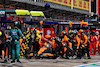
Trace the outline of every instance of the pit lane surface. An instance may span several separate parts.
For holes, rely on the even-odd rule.
[[[23,58],[19,60],[23,63],[16,63],[18,62],[12,63],[9,62],[12,60],[10,60],[6,63],[0,63],[0,67],[71,67],[81,65],[87,64],[91,63],[100,62],[100,56],[99,55],[97,56],[91,56],[92,59],[75,59],[71,60],[67,59],[27,59]]]

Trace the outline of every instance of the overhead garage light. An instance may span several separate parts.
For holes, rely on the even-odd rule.
[[[17,15],[30,15],[29,11],[28,10],[24,10],[16,9],[15,11]]]
[[[44,13],[41,11],[30,11],[31,16],[44,16]]]
[[[100,29],[96,29],[96,30],[100,30]]]

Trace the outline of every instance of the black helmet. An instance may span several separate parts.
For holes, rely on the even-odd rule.
[[[14,26],[19,26],[20,22],[19,21],[15,21],[14,24]]]
[[[74,34],[77,34],[78,32],[79,31],[75,30]]]
[[[72,33],[77,34],[79,32],[76,30],[72,30]]]
[[[52,37],[51,40],[55,39],[56,38]]]
[[[60,42],[62,40],[58,37],[55,39]]]
[[[66,35],[66,31],[64,31],[63,34]]]
[[[81,33],[84,33],[84,30],[81,30]]]

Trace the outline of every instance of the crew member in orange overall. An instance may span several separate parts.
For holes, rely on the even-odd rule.
[[[81,30],[81,36],[82,34],[81,39],[82,52],[82,56],[84,57],[85,55],[85,59],[91,59],[89,53],[89,44],[87,35],[85,34],[83,30]]]
[[[74,47],[75,53],[78,53],[76,54],[77,56],[76,60],[77,59],[81,59],[82,54],[81,56],[82,49],[81,51],[80,46],[80,38],[78,36],[78,32],[76,31],[74,33],[75,35],[74,39],[74,43],[75,43],[73,47]],[[78,51],[77,52],[77,50],[78,50]]]
[[[61,55],[60,52],[62,49],[62,45],[61,40],[58,36],[57,38],[52,37],[51,41],[52,39],[52,44],[53,52],[57,53],[56,54],[56,57],[59,58],[60,58]]]
[[[64,37],[61,42],[66,44],[68,44],[65,46],[63,45],[64,46],[64,57],[66,57],[66,59],[68,59],[68,54],[71,55],[71,56],[74,55],[72,54],[73,53],[72,50],[70,50],[70,48],[72,48],[72,43],[71,42],[69,42],[69,38],[67,37],[67,35],[66,35],[66,31],[63,32]],[[66,53],[66,51],[68,52]],[[68,46],[70,46],[68,47]],[[71,47],[69,48],[69,47]],[[69,49],[69,50],[68,49]],[[66,55],[66,56],[65,56]]]

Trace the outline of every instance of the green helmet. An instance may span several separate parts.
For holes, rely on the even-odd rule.
[[[0,35],[1,37],[2,33],[0,30]]]
[[[14,24],[15,26],[19,26],[20,23],[17,21],[15,21]]]

